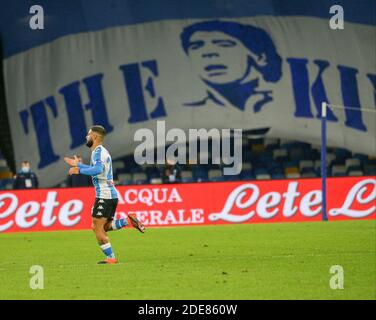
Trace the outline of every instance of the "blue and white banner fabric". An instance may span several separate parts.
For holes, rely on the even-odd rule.
[[[368,108],[375,109],[376,99],[376,30],[374,22],[345,21],[344,30],[331,30],[329,23],[330,16],[327,10],[327,17],[303,14],[280,15],[271,13],[245,16],[229,16],[219,10],[218,16],[158,19],[68,33],[51,40],[8,55],[4,61],[7,103],[17,162],[26,158],[33,163],[44,186],[51,186],[63,180],[67,169],[62,163],[64,155],[89,154],[85,144],[85,135],[92,124],[102,124],[108,132],[106,144],[113,158],[132,153],[137,144],[133,139],[135,131],[140,128],[148,128],[155,131],[158,119],[166,121],[166,130],[170,128],[238,128],[243,129],[270,128],[268,135],[320,144],[321,101],[353,107],[349,110],[327,109],[329,144],[362,153],[376,155],[376,122],[374,116],[369,116],[361,109]]]

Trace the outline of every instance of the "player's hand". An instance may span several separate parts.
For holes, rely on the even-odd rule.
[[[69,171],[69,175],[78,174],[79,174],[79,168],[77,167],[71,167]]]
[[[76,155],[74,155],[74,158],[64,157],[64,161],[69,165],[73,167],[76,167],[78,165],[79,161]]]

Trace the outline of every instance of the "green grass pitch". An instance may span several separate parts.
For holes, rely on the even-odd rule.
[[[186,299],[191,300],[216,299],[376,299],[376,220],[364,221],[293,223],[160,228],[149,228],[144,235],[133,229],[116,231],[109,234],[114,250],[121,262],[117,265],[96,265],[97,261],[103,258],[91,231],[75,231],[5,234],[0,234],[0,299]],[[31,290],[29,283],[33,275],[29,273],[31,265],[41,265],[44,271],[44,290]],[[330,279],[333,275],[329,272],[331,265],[341,265],[344,270],[344,289],[332,290],[329,285]]]

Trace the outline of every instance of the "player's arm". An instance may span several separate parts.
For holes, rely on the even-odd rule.
[[[100,161],[96,161],[96,163],[92,166],[84,165],[80,163],[78,163],[78,173],[91,176],[95,176],[100,174],[103,173],[104,169],[104,166],[102,162]]]
[[[81,168],[90,168],[93,166],[82,164],[83,163],[78,163],[77,166],[79,166]]]
[[[78,173],[85,174],[83,175],[95,176],[100,174],[104,172],[104,164],[102,160],[102,156],[101,149],[100,147],[96,149],[93,160],[94,164],[93,166],[90,166],[79,163],[77,163],[78,171]]]

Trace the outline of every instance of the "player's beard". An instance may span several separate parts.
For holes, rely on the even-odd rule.
[[[90,148],[91,148],[93,144],[93,140],[91,139],[90,139],[86,142],[86,146]]]

